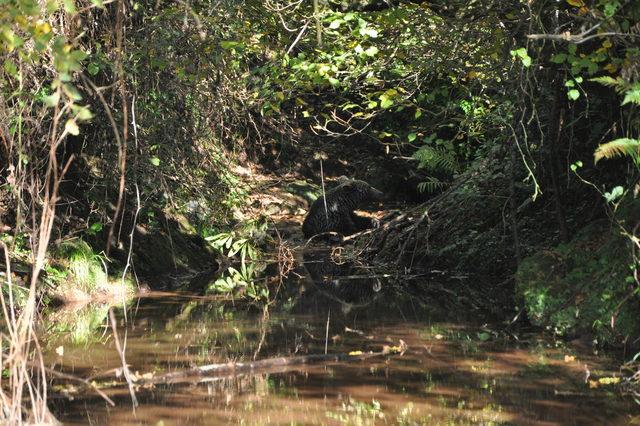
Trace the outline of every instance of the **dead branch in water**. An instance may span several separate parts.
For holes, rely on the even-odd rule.
[[[233,362],[211,364],[192,368],[187,370],[177,371],[156,375],[142,374],[136,379],[136,384],[158,384],[177,383],[187,381],[192,381],[197,378],[210,379],[232,375],[240,375],[250,373],[256,374],[274,369],[281,370],[299,366],[335,362],[347,362],[394,354],[403,355],[408,348],[405,342],[400,340],[399,345],[394,347],[384,346],[382,350],[377,352],[357,352],[334,354],[317,354],[288,357],[279,357],[247,362]]]

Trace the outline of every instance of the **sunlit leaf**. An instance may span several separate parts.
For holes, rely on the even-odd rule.
[[[66,12],[69,13],[73,13],[76,11],[76,7],[75,2],[74,0],[63,0],[64,7]]]
[[[376,55],[379,51],[379,50],[377,47],[373,46],[371,46],[364,51],[365,55],[372,57]]]
[[[624,188],[621,186],[616,186],[610,191],[612,192],[605,192],[604,195],[605,199],[610,203],[616,200],[621,197],[624,193]]]
[[[78,135],[79,133],[79,128],[75,120],[73,119],[69,119],[65,124],[65,130],[69,133],[73,135]]]
[[[87,64],[87,71],[88,71],[90,75],[94,76],[99,73],[100,68],[98,64],[94,62]]]
[[[594,153],[594,158],[596,163],[603,158],[610,159],[624,155],[632,156],[630,157],[637,159],[640,155],[640,139],[620,138],[599,146]]]
[[[329,26],[330,29],[338,29],[341,25],[343,22],[343,21],[339,19],[335,19],[337,20],[332,21]]]
[[[637,105],[640,105],[640,88],[637,88],[626,92],[625,97],[621,105],[625,105],[629,103],[633,103]]]
[[[76,119],[80,121],[84,121],[89,120],[93,118],[93,114],[91,112],[88,107],[84,106],[73,105],[72,108],[74,112],[76,115]]]
[[[583,0],[566,0],[568,4],[569,4],[575,7],[581,7],[585,6],[585,4]]]
[[[383,95],[380,96],[380,105],[383,109],[387,109],[390,108],[394,104],[393,100],[388,97],[389,96],[383,94]]]
[[[13,77],[17,77],[18,75],[18,69],[14,62],[12,60],[8,59],[4,61],[3,68],[5,72],[9,75]]]

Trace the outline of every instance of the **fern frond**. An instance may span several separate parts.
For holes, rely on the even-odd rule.
[[[628,103],[632,103],[638,105],[640,105],[640,86],[639,88],[635,88],[626,92],[625,97],[622,103],[622,105],[624,105]]]
[[[449,184],[441,181],[434,177],[428,177],[426,181],[418,184],[417,188],[420,193],[432,193],[447,186]]]
[[[444,147],[439,147],[423,146],[412,155],[419,163],[417,168],[432,170],[440,170],[451,173],[457,171],[458,167],[454,152]]]
[[[607,76],[602,76],[598,77],[590,78],[589,81],[595,82],[599,83],[608,87],[614,87],[625,84],[624,83],[624,81],[619,77],[615,79],[613,77]]]
[[[615,78],[615,79],[609,76],[600,76],[602,77],[597,77],[589,79],[589,81],[596,82],[608,87],[613,88],[619,94],[625,93],[624,92],[629,89],[629,85],[620,77]]]
[[[640,162],[640,139],[620,138],[599,146],[594,153],[595,163],[604,158],[611,159],[620,156],[627,155],[631,157],[636,163]]]

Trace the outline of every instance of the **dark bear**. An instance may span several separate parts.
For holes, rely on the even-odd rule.
[[[325,196],[317,199],[312,205],[303,223],[302,229],[305,237],[309,238],[314,235],[327,232],[336,232],[346,236],[375,226],[378,222],[369,218],[356,215],[353,211],[360,208],[369,201],[381,200],[384,194],[363,181],[350,179],[343,176],[338,179],[338,186],[326,192]]]

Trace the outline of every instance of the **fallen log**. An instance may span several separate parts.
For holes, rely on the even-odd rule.
[[[280,371],[289,367],[334,362],[349,362],[393,354],[404,354],[408,347],[405,342],[401,340],[399,346],[384,346],[382,351],[365,353],[360,351],[336,354],[316,354],[288,357],[279,357],[247,362],[232,362],[211,364],[192,368],[187,370],[177,371],[160,374],[143,374],[136,377],[135,384],[165,384],[186,381],[191,381],[195,378],[205,378],[209,379],[222,376],[239,375],[264,372],[273,369]]]

